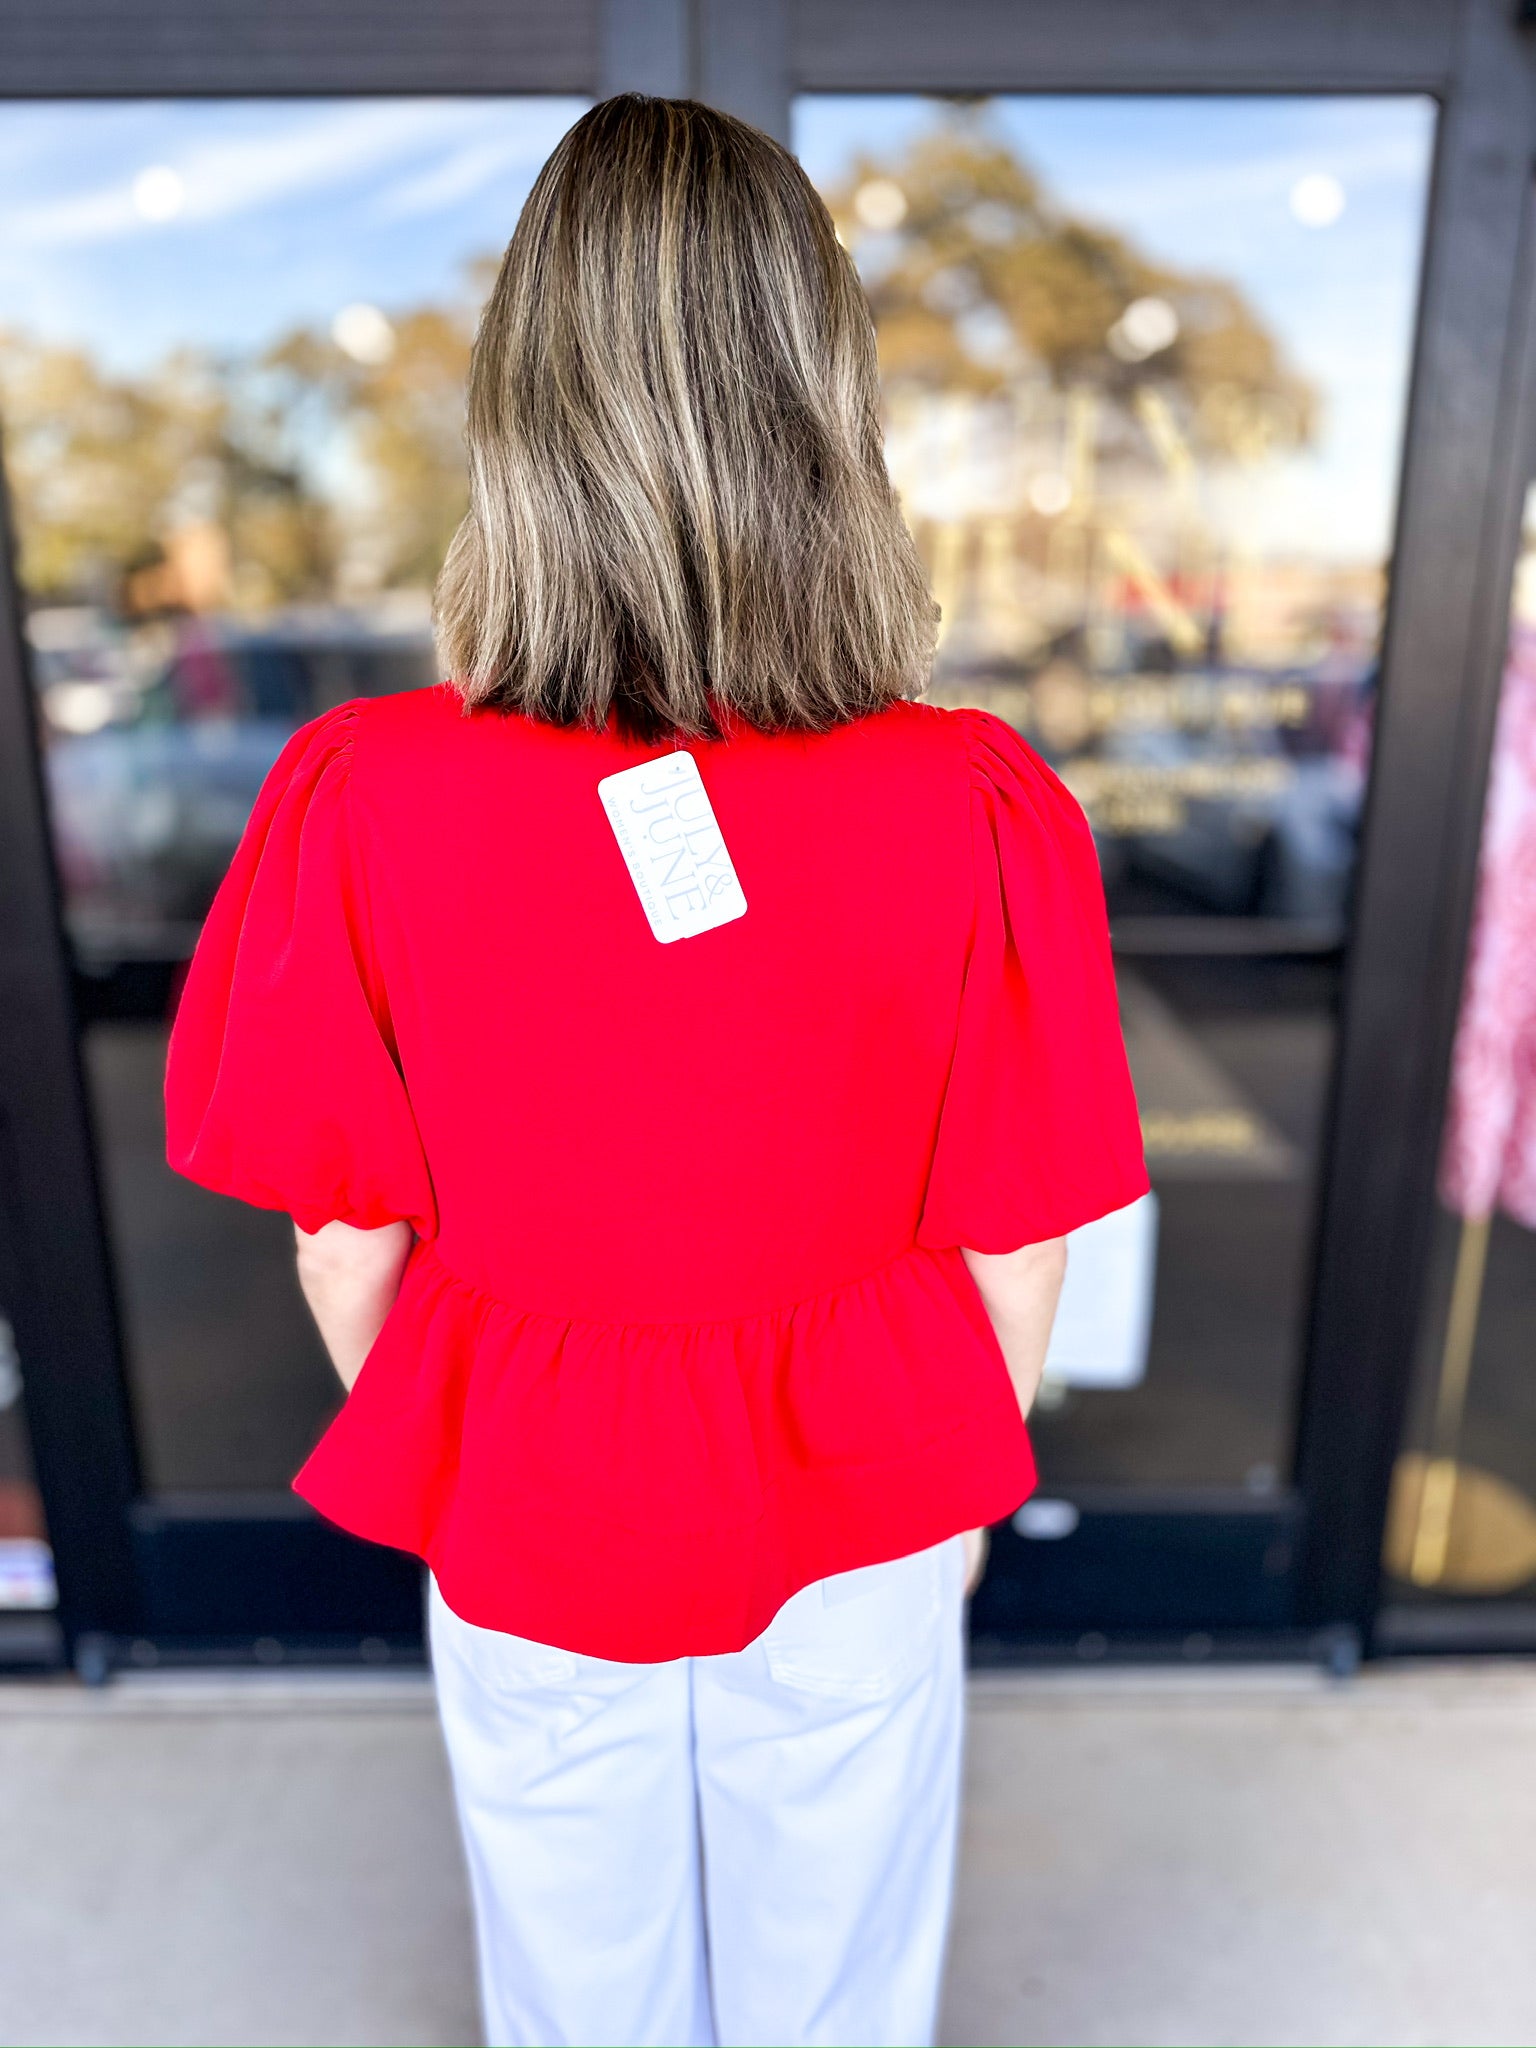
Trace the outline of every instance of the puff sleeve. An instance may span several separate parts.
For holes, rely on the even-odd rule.
[[[1091,832],[1080,807],[1053,773],[1010,727],[986,712],[952,713],[962,728],[969,770],[970,816],[976,887],[974,924],[953,1058],[918,1237],[922,1244],[1000,1253],[1066,1233],[1135,1200],[1148,1189],[1138,1116],[1121,1033],[1102,882]]]
[[[171,1038],[166,1078],[167,1150],[171,1167],[210,1189],[289,1214],[309,1233],[335,1219],[368,1229],[407,1218],[423,1236],[436,1233],[433,1191],[410,1103],[395,1059],[386,1003],[372,955],[367,877],[353,814],[351,772],[358,704],[324,714],[293,736],[265,781],[235,856],[208,916],[187,976]]]

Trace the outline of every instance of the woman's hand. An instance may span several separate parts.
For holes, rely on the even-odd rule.
[[[310,1235],[296,1225],[298,1280],[334,1367],[349,1393],[396,1298],[414,1240],[413,1228],[404,1220],[366,1231],[336,1220]]]
[[[969,1598],[985,1571],[990,1545],[990,1532],[987,1527],[965,1531],[962,1536],[966,1570],[964,1585],[964,1595]]]

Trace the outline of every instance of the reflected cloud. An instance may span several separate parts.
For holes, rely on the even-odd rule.
[[[153,167],[156,180],[178,179],[185,201],[174,216],[177,226],[205,224],[349,181],[399,157],[445,141],[461,143],[467,113],[463,102],[454,100],[397,101],[349,104],[260,133],[198,145]],[[32,204],[0,209],[0,236],[35,248],[83,244],[160,231],[172,215],[150,213],[136,196],[146,172]]]
[[[381,219],[418,217],[450,208],[511,173],[520,172],[529,180],[574,120],[579,110],[557,107],[548,111],[541,109],[520,124],[516,134],[490,138],[453,149],[441,162],[382,189],[372,210]],[[508,234],[513,222],[509,207]]]

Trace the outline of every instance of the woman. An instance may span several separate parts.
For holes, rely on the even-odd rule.
[[[295,1483],[336,1524],[429,1561],[431,1650],[472,1878],[487,2029],[493,2042],[909,2042],[930,2038],[942,1961],[958,1796],[964,1535],[1012,1513],[1034,1478],[1023,1418],[1040,1373],[1068,1232],[1145,1189],[1091,835],[1070,796],[1006,725],[921,705],[934,611],[882,465],[874,334],[855,274],[809,181],[771,139],[700,105],[622,97],[579,120],[541,172],[509,246],[474,349],[467,420],[472,499],[437,592],[445,686],[333,710],[294,737],[265,787],[192,965],[172,1045],[167,1089],[172,1163],[204,1184],[294,1216],[302,1287],[350,1396]]]

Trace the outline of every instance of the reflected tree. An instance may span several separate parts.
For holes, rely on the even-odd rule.
[[[298,329],[251,355],[220,357],[182,349],[141,375],[107,371],[86,349],[52,347],[18,332],[0,332],[0,407],[24,588],[35,603],[80,602],[138,610],[188,601],[174,574],[185,535],[216,535],[224,570],[197,602],[250,612],[390,588],[429,586],[464,509],[463,396],[474,314],[466,305],[411,308],[379,326],[388,343],[364,361],[322,331]]]
[[[1042,377],[1059,392],[1087,387],[1127,419],[1144,411],[1137,396],[1150,391],[1173,405],[1179,428],[1195,452],[1249,460],[1311,438],[1317,400],[1238,289],[1227,279],[1174,269],[1143,254],[1126,236],[1063,209],[987,118],[985,105],[962,108],[898,159],[859,158],[827,198],[840,234],[859,262],[877,324],[887,386],[988,395]]]
[[[0,408],[5,424],[7,481],[15,503],[21,580],[34,602],[85,601],[115,607],[136,586],[149,590],[177,535],[213,531],[222,536],[226,588],[206,593],[262,605],[324,595],[333,583],[337,541],[333,509],[292,445],[296,437],[263,379],[247,363],[179,350],[143,376],[107,373],[85,350],[53,348],[13,332],[0,335]]]

